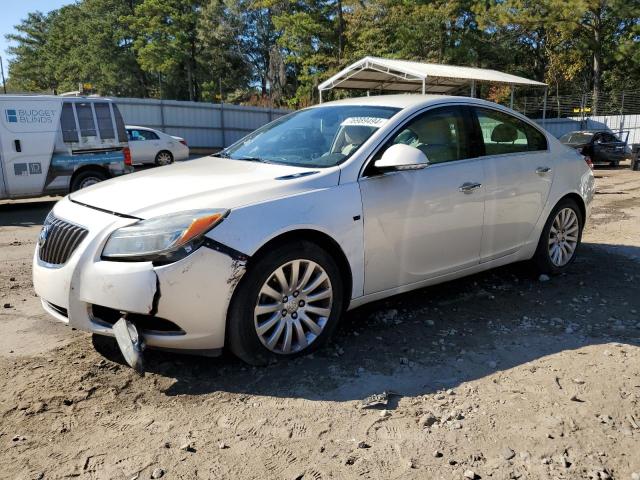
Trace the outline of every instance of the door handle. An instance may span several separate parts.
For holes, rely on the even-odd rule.
[[[466,182],[459,187],[459,191],[465,193],[471,193],[475,190],[480,188],[483,184],[479,183]]]
[[[539,167],[536,169],[536,173],[539,174],[545,174],[551,172],[551,167]]]
[[[16,152],[21,153],[22,151],[21,143],[19,139],[15,139],[17,140],[14,140],[14,144],[15,150]]]

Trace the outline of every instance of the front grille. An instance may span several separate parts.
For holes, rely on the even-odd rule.
[[[86,236],[88,231],[82,227],[69,223],[57,218],[50,212],[45,221],[38,240],[39,252],[39,256],[40,260],[48,264],[55,265],[60,265],[65,263]]]

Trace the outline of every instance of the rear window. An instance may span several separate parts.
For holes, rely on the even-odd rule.
[[[559,140],[563,143],[572,144],[589,143],[594,135],[592,132],[571,132],[561,136]]]
[[[78,122],[82,138],[83,137],[89,137],[96,136],[96,129],[92,109],[90,103],[76,103],[76,111],[78,118]]]
[[[111,115],[111,111],[108,103],[95,103],[94,106],[97,121],[101,139],[106,140],[115,139],[115,133],[114,129]]]
[[[492,155],[509,154],[532,151],[541,151],[547,149],[547,144],[545,136],[535,128],[523,121],[506,113],[495,110],[475,107],[477,118],[481,129],[485,150],[485,155]]]
[[[126,142],[128,137],[123,119],[117,106],[113,103],[113,109],[115,117],[118,136],[120,142]]]
[[[64,103],[62,108],[61,119],[61,126],[63,137],[63,142],[72,142],[74,143],[79,141],[78,134],[76,127],[75,114],[74,116],[73,108],[71,103]]]

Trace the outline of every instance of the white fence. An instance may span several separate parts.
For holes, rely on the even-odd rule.
[[[145,126],[158,129],[168,134],[180,136],[186,139],[190,147],[215,149],[227,146],[263,125],[290,112],[285,110],[243,106],[228,104],[217,104],[183,101],[126,98],[112,98],[118,106],[127,125]]]
[[[624,140],[628,131],[629,133],[627,142],[630,144],[636,143],[640,143],[640,114],[630,114],[626,115],[618,115],[596,116],[582,118],[578,117],[554,119],[554,118],[544,120],[540,119],[533,120],[557,138],[568,132],[579,130],[608,130],[614,133],[624,132],[621,139]]]
[[[115,98],[126,124],[152,127],[173,135],[184,137],[190,146],[211,149],[226,147],[254,130],[275,119],[290,112],[286,110],[244,106],[183,101],[125,98]],[[535,119],[535,121],[557,137],[574,130],[597,129],[610,130],[615,133],[621,131],[629,131],[628,144],[640,143],[640,114],[628,114],[626,115],[609,115],[605,116]]]

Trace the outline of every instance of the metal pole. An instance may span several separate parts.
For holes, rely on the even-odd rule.
[[[543,109],[543,118],[542,116],[543,124],[543,128],[545,127],[546,123],[546,118],[547,98],[547,89],[546,85],[544,90]]]
[[[621,137],[622,135],[625,121],[624,110],[624,99],[625,95],[624,90],[621,95],[621,99],[620,116],[621,116],[619,124],[619,128],[620,132],[619,133]]]
[[[426,78],[423,78],[422,81],[422,94],[425,95],[426,93]]]
[[[225,117],[224,104],[221,100],[220,107],[220,122],[222,141],[222,148],[226,148],[226,138]]]
[[[7,94],[5,78],[4,74],[3,61],[2,57],[0,55],[0,69],[2,77],[3,88],[4,94]]]
[[[472,80],[471,83],[470,96],[473,98],[475,98],[476,92],[476,84],[475,80]]]
[[[514,87],[515,86],[511,85],[510,100],[510,108],[513,109],[514,103]]]

